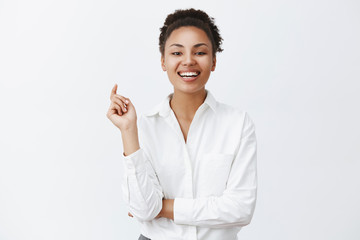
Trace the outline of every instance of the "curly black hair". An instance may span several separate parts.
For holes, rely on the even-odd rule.
[[[165,20],[163,27],[159,28],[161,32],[159,38],[159,49],[162,56],[164,55],[165,45],[168,38],[173,31],[181,27],[186,26],[193,26],[202,29],[206,33],[212,44],[213,56],[215,56],[217,52],[222,52],[223,50],[221,46],[223,40],[220,35],[218,27],[214,24],[214,18],[208,16],[208,14],[201,10],[196,10],[192,8],[186,10],[178,9],[173,13],[168,15]]]

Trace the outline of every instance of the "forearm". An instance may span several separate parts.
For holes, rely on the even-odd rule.
[[[174,199],[163,199],[162,202],[162,208],[157,218],[162,217],[167,218],[173,220],[174,220]]]
[[[125,130],[121,131],[122,140],[123,144],[124,155],[127,156],[135,152],[140,148],[138,136],[138,130],[137,125],[135,125]]]
[[[256,200],[256,190],[252,193],[255,194],[252,198],[247,199],[248,204],[235,204],[241,202],[245,199],[239,201],[235,198],[223,196],[221,197],[213,197],[198,199],[177,199],[181,214],[178,212],[180,219],[176,219],[178,224],[183,224],[201,226],[211,227],[215,228],[219,227],[224,228],[222,227],[244,226],[250,223],[254,209]],[[174,207],[175,199],[162,199],[162,209],[156,218],[162,217],[174,220]],[[198,216],[203,219],[201,220],[194,218],[193,216]],[[182,206],[180,207],[180,200]]]
[[[192,199],[176,198],[174,202],[174,222],[177,224],[182,224],[196,226],[216,228],[223,228],[237,226],[244,226],[249,224],[252,218],[256,201],[256,190],[255,189],[233,194],[232,193],[228,193],[221,196],[212,196],[201,198]]]
[[[147,154],[143,143],[140,147],[141,138],[139,138],[137,124],[121,131],[123,144],[123,159],[126,171],[125,178],[123,183],[126,202],[131,213],[140,220],[145,221],[151,220],[155,218],[161,210],[163,194],[155,172],[151,163],[151,155]],[[139,132],[141,137],[141,125],[139,125]]]
[[[163,197],[162,190],[155,173],[151,166],[149,157],[141,147],[139,150],[123,158],[125,164],[126,174],[122,185],[125,199],[131,213],[140,220],[145,221],[152,220],[158,215],[161,210]]]

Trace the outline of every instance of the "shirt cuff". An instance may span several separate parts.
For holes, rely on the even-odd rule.
[[[174,201],[174,210],[173,208],[174,214],[174,223],[179,224],[189,224],[191,221],[193,213],[192,206],[193,208],[193,199],[177,198],[175,198]]]
[[[138,150],[127,156],[124,155],[124,153],[122,153],[123,161],[124,159],[125,166],[128,171],[132,173],[136,173],[144,170],[145,168],[145,161],[146,163],[144,151],[142,148],[139,148]]]

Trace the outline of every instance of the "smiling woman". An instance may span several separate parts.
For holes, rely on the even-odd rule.
[[[129,216],[137,218],[141,225],[141,234],[139,239],[204,239],[208,240],[223,239],[237,239],[237,234],[242,227],[250,223],[255,208],[257,189],[257,170],[256,166],[257,146],[254,123],[246,112],[217,101],[212,94],[205,86],[216,65],[216,53],[222,51],[221,47],[222,39],[213,19],[201,10],[189,9],[178,10],[167,16],[159,38],[162,70],[166,71],[170,82],[173,86],[174,92],[170,94],[159,104],[146,114],[140,116],[138,121],[135,109],[130,99],[116,93],[117,85],[112,89],[110,97],[111,103],[107,116],[121,131],[123,146],[123,160],[126,172],[122,186],[125,200],[129,209]]]
[[[174,87],[174,91],[180,91],[186,93],[195,93],[200,91],[204,92],[205,85],[209,79],[211,71],[215,71],[216,59],[212,52],[211,42],[204,31],[194,26],[183,26],[173,31],[169,38],[167,39],[164,52],[161,58],[162,70],[167,71],[168,77]]]

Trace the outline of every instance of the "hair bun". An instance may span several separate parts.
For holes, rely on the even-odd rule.
[[[183,26],[194,26],[199,28],[203,30],[208,36],[213,46],[213,55],[215,56],[216,52],[222,52],[223,50],[221,46],[223,40],[221,36],[217,27],[214,22],[214,18],[209,17],[207,13],[201,10],[196,10],[193,8],[188,9],[178,9],[173,13],[168,15],[165,20],[163,27],[160,28],[159,45],[159,49],[162,55],[164,54],[166,40],[174,30],[179,28]]]

